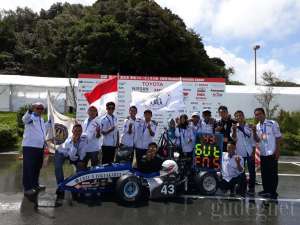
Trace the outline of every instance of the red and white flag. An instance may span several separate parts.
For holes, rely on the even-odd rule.
[[[108,102],[112,102],[117,103],[118,85],[118,79],[117,77],[113,77],[108,79],[107,79],[96,85],[92,91],[84,94],[90,106],[95,106],[98,110],[98,114],[99,116],[105,113],[106,111],[106,103]]]

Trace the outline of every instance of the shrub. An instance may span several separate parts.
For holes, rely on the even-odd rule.
[[[17,145],[18,137],[16,133],[16,129],[15,127],[11,127],[5,124],[0,124],[0,151],[7,151],[16,148]]]
[[[281,143],[281,151],[283,155],[300,155],[300,135],[295,134],[287,132],[288,133],[283,133],[283,139]]]
[[[19,109],[17,112],[17,119],[16,117],[17,123],[17,132],[19,136],[22,136],[24,131],[24,124],[22,120],[23,115],[25,114],[28,109],[29,109],[30,105],[25,105],[20,108]]]

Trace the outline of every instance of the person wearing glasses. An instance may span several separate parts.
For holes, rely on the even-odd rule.
[[[102,153],[102,164],[113,163],[116,150],[116,149],[119,145],[119,135],[117,121],[117,117],[113,114],[115,110],[115,103],[113,102],[107,102],[106,107],[107,113],[101,119],[101,127],[100,125],[101,132],[103,136]]]
[[[37,102],[32,105],[24,115],[22,118],[22,120],[25,126],[24,131],[22,144],[23,152],[23,181],[24,195],[27,196],[35,195],[40,191],[45,189],[44,185],[39,184],[39,179],[40,171],[42,167],[43,163],[44,149],[46,145],[46,129],[49,125],[49,123],[45,123],[42,115],[44,111],[44,107],[43,103]]]

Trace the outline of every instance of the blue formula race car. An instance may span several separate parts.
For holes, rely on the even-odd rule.
[[[156,173],[143,173],[132,167],[130,162],[122,161],[119,163],[113,163],[95,167],[80,172],[64,180],[58,187],[58,191],[65,191],[68,195],[68,201],[72,200],[71,196],[75,194],[98,193],[102,194],[109,193],[114,193],[118,200],[124,204],[136,203],[143,200],[154,199],[172,198],[183,193],[191,192],[206,195],[214,195],[217,190],[218,182],[218,177],[215,172],[211,172],[195,170],[192,162],[194,159],[190,158],[180,157],[178,153],[174,153],[173,159],[166,159],[162,164],[161,170]]]

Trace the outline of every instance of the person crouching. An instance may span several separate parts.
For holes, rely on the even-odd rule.
[[[243,197],[245,196],[246,186],[246,178],[243,165],[244,165],[243,158],[235,153],[236,147],[236,143],[233,141],[229,141],[227,145],[227,152],[223,152],[222,163],[222,180],[220,183],[220,188],[225,192],[230,189],[230,194],[231,196],[235,196],[235,190],[237,184],[238,186],[238,190],[239,194]]]
[[[156,143],[155,142],[151,142],[148,146],[148,150],[147,150],[145,155],[143,155],[138,165],[138,170],[141,172],[146,173],[150,173],[159,172],[161,168],[163,161],[163,159],[159,156],[157,155],[158,147]]]
[[[72,136],[66,139],[66,141],[61,145],[59,147],[56,151],[54,157],[55,171],[56,181],[58,186],[64,179],[63,165],[65,160],[69,160],[72,165],[73,163],[76,167],[76,172],[77,172],[84,169],[85,168],[85,164],[84,159],[86,155],[85,148],[87,144],[87,138],[81,136],[82,132],[82,126],[79,124],[75,124],[73,127],[72,132]],[[59,190],[56,191],[57,197],[56,202],[56,206],[60,206],[62,203],[63,198],[64,200],[64,192]]]

